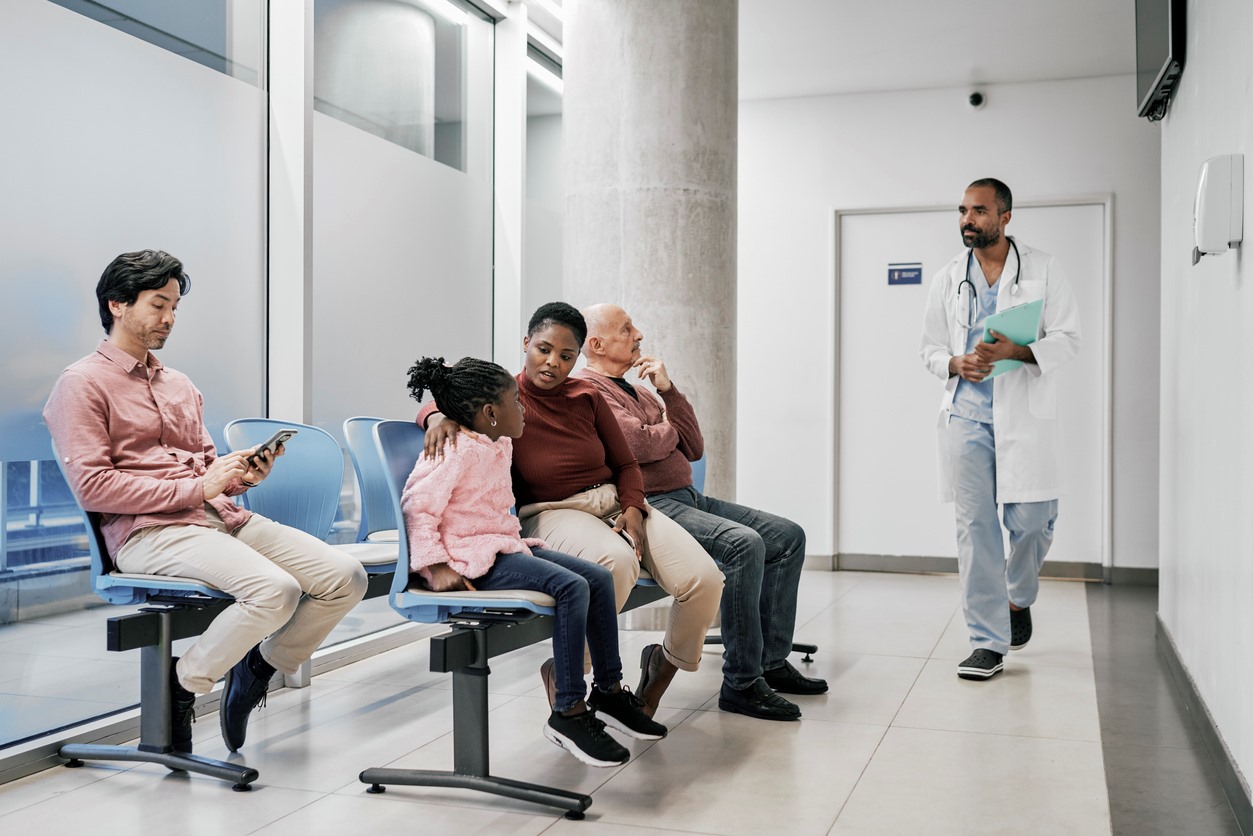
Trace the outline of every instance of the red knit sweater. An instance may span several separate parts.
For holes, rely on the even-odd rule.
[[[590,486],[610,482],[616,485],[621,507],[635,507],[646,513],[641,471],[610,407],[595,386],[588,381],[571,377],[552,390],[538,389],[520,372],[517,377],[526,423],[522,437],[514,441],[512,468],[514,493],[519,507],[533,503],[565,499]],[[417,422],[424,427],[429,416],[438,410],[432,401],[419,410]]]

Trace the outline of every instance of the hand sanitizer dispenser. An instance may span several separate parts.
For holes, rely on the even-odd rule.
[[[1242,238],[1243,208],[1243,154],[1232,154],[1210,158],[1202,164],[1194,210],[1194,232],[1195,244],[1192,261],[1194,266],[1202,256],[1220,254],[1240,245]]]

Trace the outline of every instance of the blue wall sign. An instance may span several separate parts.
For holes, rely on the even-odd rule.
[[[888,268],[888,285],[922,284],[922,263],[889,263]]]

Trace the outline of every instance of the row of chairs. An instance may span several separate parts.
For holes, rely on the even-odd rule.
[[[385,594],[396,613],[413,622],[450,624],[451,631],[431,638],[431,670],[453,675],[454,759],[451,771],[370,768],[359,775],[371,792],[382,792],[387,784],[467,788],[555,807],[578,819],[592,802],[590,796],[490,774],[487,701],[490,658],[550,637],[554,601],[546,595],[528,590],[436,593],[410,587],[408,551],[400,502],[404,484],[423,450],[424,433],[414,422],[352,417],[343,426],[361,491],[362,519],[356,542],[338,546],[357,557],[371,577],[370,596]],[[211,586],[170,577],[121,573],[110,562],[100,531],[100,515],[80,509],[88,529],[93,590],[110,604],[141,605],[139,612],[108,619],[108,650],[141,649],[140,739],[138,745],[66,744],[59,751],[69,767],[81,766],[86,759],[149,762],[230,781],[236,790],[245,791],[260,775],[251,767],[171,751],[169,736],[169,682],[172,641],[198,634],[233,599]],[[225,427],[227,446],[233,450],[253,447],[284,426],[299,430],[270,476],[244,496],[249,509],[325,539],[333,527],[343,475],[343,454],[334,438],[320,428],[268,419],[240,419]],[[626,607],[640,606],[666,596],[650,577],[642,577]]]

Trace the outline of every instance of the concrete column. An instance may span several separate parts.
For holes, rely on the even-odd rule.
[[[680,390],[694,402],[704,433],[709,463],[707,492],[731,500],[735,492],[736,326],[737,0],[579,0],[569,3],[564,42],[563,142],[565,163],[564,300],[578,306],[604,301],[622,305],[645,334],[645,352],[661,356]]]

